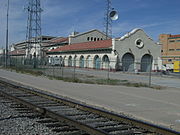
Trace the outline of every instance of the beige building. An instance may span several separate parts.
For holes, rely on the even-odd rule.
[[[180,60],[180,35],[163,34],[162,34],[159,36],[159,40],[161,45],[161,53],[162,61],[163,65],[167,67],[167,69],[173,69],[173,66],[174,62]]]

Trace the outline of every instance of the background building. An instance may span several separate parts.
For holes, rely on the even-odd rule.
[[[168,69],[173,69],[173,65],[175,61],[179,61],[180,59],[180,35],[163,34],[162,34],[159,36],[159,40],[161,45],[161,54],[163,65]]]

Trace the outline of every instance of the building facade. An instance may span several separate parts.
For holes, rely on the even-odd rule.
[[[161,52],[162,62],[164,66],[168,69],[173,69],[173,65],[175,61],[179,61],[180,59],[180,35],[163,34],[162,34],[159,37],[159,41],[161,45]]]
[[[108,39],[107,40],[105,35],[97,30],[95,30],[79,34],[73,38],[73,42],[71,42],[67,45],[61,46],[54,49],[49,49],[47,53],[49,59],[49,63],[54,63],[54,60],[58,60],[60,65],[67,66],[74,66],[82,68],[105,69],[109,69],[118,71],[118,70],[122,71],[137,72],[147,72],[151,69],[155,71],[159,70],[161,66],[161,63],[159,63],[160,57],[160,46],[153,41],[142,29],[135,29],[120,38]]]

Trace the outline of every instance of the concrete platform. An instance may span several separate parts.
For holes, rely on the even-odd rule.
[[[99,107],[103,107],[116,112],[124,113],[133,117],[144,120],[171,128],[175,129],[180,132],[180,89],[176,88],[165,88],[161,90],[152,89],[148,88],[138,88],[122,86],[109,86],[105,85],[85,84],[81,84],[65,82],[57,80],[50,80],[44,77],[37,77],[25,74],[21,74],[0,69],[0,77],[20,83],[46,91],[50,92],[64,96],[70,97],[70,98],[84,102],[88,104],[95,105]]]

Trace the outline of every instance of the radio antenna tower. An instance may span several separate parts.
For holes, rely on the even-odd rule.
[[[118,19],[118,14],[116,10],[115,11],[113,7],[112,9],[112,4],[111,0],[106,0],[106,10],[104,19],[104,23],[105,29],[106,39],[111,38],[112,38],[112,21],[114,21]]]
[[[104,23],[105,29],[106,39],[109,39],[107,38],[112,36],[112,21],[109,16],[110,12],[112,9],[112,4],[111,0],[106,0],[106,10],[104,19]]]
[[[33,57],[37,57],[37,47],[39,44],[39,48],[41,45],[40,46],[41,42],[41,16],[42,8],[41,10],[40,0],[28,0],[28,7],[26,8],[28,12],[27,29],[26,33],[27,47],[27,56],[28,58],[32,58],[32,55],[34,56]],[[31,49],[32,48],[36,49],[35,50],[34,54],[31,55],[30,53]],[[40,47],[39,49],[40,51]]]

